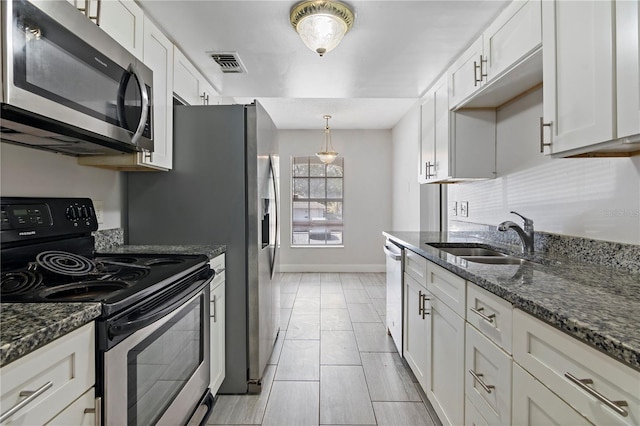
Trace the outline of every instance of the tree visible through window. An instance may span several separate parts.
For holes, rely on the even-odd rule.
[[[328,245],[343,245],[343,158],[336,158],[332,164],[324,164],[318,158],[314,157],[294,157],[292,163],[292,245],[297,246]]]

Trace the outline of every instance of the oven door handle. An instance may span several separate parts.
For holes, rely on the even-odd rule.
[[[196,281],[188,290],[177,295],[167,302],[168,304],[164,304],[159,308],[141,317],[131,321],[117,322],[108,326],[108,332],[109,338],[113,338],[117,336],[127,335],[144,328],[172,312],[183,304],[196,293],[209,284],[215,274],[214,270],[210,270],[204,279]]]

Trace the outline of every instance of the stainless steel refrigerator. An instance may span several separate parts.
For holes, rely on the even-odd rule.
[[[250,105],[174,106],[174,148],[173,169],[168,172],[146,173],[127,173],[127,243],[132,244],[226,244],[226,375],[219,393],[259,392],[264,369],[272,352],[279,328],[280,305],[279,300],[278,246],[279,240],[278,207],[279,161],[275,126],[262,105],[255,103]]]

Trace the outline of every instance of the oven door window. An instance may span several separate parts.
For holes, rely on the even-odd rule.
[[[203,361],[203,325],[204,318],[200,297],[182,308],[180,313],[174,316],[161,327],[127,352],[127,424],[132,425],[145,425],[154,424],[163,414],[183,387]]]

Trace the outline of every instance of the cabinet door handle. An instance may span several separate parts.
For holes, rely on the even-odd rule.
[[[18,412],[38,398],[41,395],[53,386],[53,382],[49,381],[34,391],[20,391],[19,396],[26,399],[19,402],[4,413],[0,417],[0,423],[2,423],[9,418]]]
[[[487,59],[482,56],[484,55],[480,55],[480,82],[482,82],[482,80],[487,78],[488,76],[486,69],[484,69],[483,64],[486,65],[487,63]]]
[[[470,373],[476,382],[480,384],[480,385],[486,392],[490,394],[495,387],[496,386],[485,384],[482,379],[483,375],[484,374],[479,374],[470,369],[468,372]]]
[[[482,308],[470,308],[470,311],[478,315],[484,320],[490,323],[493,323],[496,316],[497,315],[493,314],[487,315],[483,313],[484,309],[484,308],[480,307]]]
[[[216,321],[217,323],[217,309],[216,304],[217,300],[216,299],[216,295],[213,295],[213,311],[212,316],[215,324]]]
[[[426,301],[430,300],[427,296],[426,292],[425,294],[422,294],[422,301],[421,305],[422,313],[422,319],[425,319],[426,315],[429,315],[430,313],[426,311]]]
[[[423,300],[422,302],[423,294],[421,290],[419,291],[418,306],[418,315],[423,315]]]
[[[544,118],[540,116],[540,152],[544,154],[544,149],[545,145],[550,147],[552,145],[551,140],[549,143],[545,143],[544,140],[544,127],[549,127],[551,130],[552,123],[544,123]]]
[[[563,375],[587,393],[606,405],[620,415],[624,417],[628,417],[628,413],[629,412],[620,407],[628,407],[628,403],[625,401],[612,401],[592,388],[586,385],[594,384],[592,379],[579,379],[567,372]]]
[[[479,67],[477,63],[477,61],[474,61],[473,69],[474,73],[474,87],[477,87],[479,81],[480,81],[477,76],[477,72]]]

